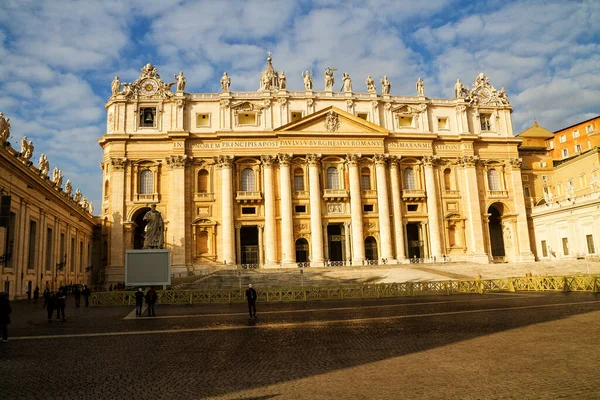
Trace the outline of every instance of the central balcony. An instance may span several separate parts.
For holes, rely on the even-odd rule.
[[[246,204],[253,204],[262,202],[262,192],[237,191],[236,197],[236,201],[239,203]]]
[[[420,189],[406,189],[402,190],[402,196],[403,200],[408,201],[422,201],[426,199],[426,195],[424,190]]]
[[[344,189],[325,189],[324,192],[323,197],[325,201],[342,201],[348,198],[348,191]]]

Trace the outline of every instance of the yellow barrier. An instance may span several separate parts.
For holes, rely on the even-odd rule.
[[[324,300],[368,298],[384,298],[410,296],[468,294],[481,294],[485,293],[529,291],[582,292],[598,293],[600,289],[600,275],[578,275],[574,276],[548,276],[493,279],[479,279],[471,281],[460,280],[349,285],[333,287],[286,287],[257,289],[258,302],[291,302]],[[245,302],[245,289],[215,289],[213,290],[170,290],[158,291],[158,304],[237,303]],[[135,305],[135,291],[109,291],[107,292],[92,292],[90,302],[92,306]]]

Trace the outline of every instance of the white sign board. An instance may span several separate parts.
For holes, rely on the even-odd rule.
[[[142,250],[127,250],[125,264],[125,285],[130,286],[135,286],[170,285],[171,281],[170,266],[170,250],[164,249],[144,249]]]

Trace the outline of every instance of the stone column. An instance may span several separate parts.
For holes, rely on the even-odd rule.
[[[233,201],[232,170],[233,156],[220,156],[218,159],[221,169],[221,182],[222,188],[221,199],[222,209],[221,213],[222,221],[222,248],[223,262],[227,264],[236,264],[235,250],[234,224],[233,215]]]
[[[354,154],[350,154],[345,158],[349,168],[350,199],[351,211],[352,241],[352,249],[353,253],[352,258],[352,265],[362,265],[365,257],[363,231],[362,210],[361,197],[360,178],[358,170],[358,160],[360,159],[360,155]]]
[[[264,225],[258,225],[258,237],[259,257],[259,266],[263,266],[265,263],[264,258],[264,254],[263,250],[264,246],[263,235],[264,229]]]
[[[402,221],[401,204],[401,191],[399,181],[399,177],[398,158],[392,157],[390,161],[391,188],[392,192],[392,203],[395,241],[396,259],[400,261],[406,259],[405,247],[404,242],[405,242],[404,225]]]
[[[273,170],[272,165],[275,160],[274,156],[266,155],[261,156],[264,174],[264,192],[265,232],[265,240],[266,246],[265,250],[266,256],[266,264],[269,265],[276,263],[277,259],[276,232],[275,205],[273,181]]]
[[[278,157],[280,168],[280,187],[281,221],[281,240],[283,256],[283,261],[284,265],[288,263],[295,263],[295,251],[293,237],[292,195],[290,165],[292,156],[285,154],[279,154]]]
[[[344,222],[345,245],[345,261],[347,262],[351,261],[352,257],[351,252],[350,231],[351,222]]]
[[[376,168],[377,191],[378,201],[378,213],[381,248],[381,258],[385,258],[390,263],[395,263],[394,256],[392,249],[390,218],[389,201],[387,184],[386,163],[386,157],[382,154],[376,154],[373,158]]]
[[[439,158],[435,156],[424,156],[423,161],[425,173],[428,219],[430,231],[430,242],[431,256],[439,259],[443,255],[442,248],[438,206],[438,194],[434,170],[434,164]]]
[[[124,223],[126,216],[124,215],[125,203],[125,168],[127,168],[127,158],[111,158],[110,163],[110,181],[111,189],[110,193],[111,199],[110,204],[111,208],[112,224],[110,231],[110,263],[107,269],[107,278],[108,282],[113,282],[122,281],[124,276],[124,256],[125,252],[124,241]],[[63,260],[64,254],[60,254],[58,263]],[[65,242],[65,253],[68,246]],[[65,234],[65,241],[67,241],[67,234]]]
[[[321,206],[322,196],[320,185],[320,156],[313,154],[308,154],[306,158],[309,165],[310,201],[309,199],[310,209],[311,233],[311,245],[312,249],[311,254],[311,266],[323,266],[323,247]]]
[[[518,248],[518,260],[521,262],[530,262],[535,261],[535,257],[531,251],[525,205],[522,183],[521,167],[522,161],[521,157],[514,159],[510,159],[510,172],[515,209],[519,211],[517,216],[516,225],[517,238],[514,241]]]
[[[469,251],[472,252],[473,262],[485,263],[490,262],[485,249],[485,238],[483,230],[483,225],[478,186],[476,166],[478,160],[478,156],[464,156],[459,160],[463,167],[464,179],[464,191],[463,195],[466,201],[465,214],[467,219],[469,234],[467,238]]]
[[[236,264],[242,264],[241,249],[241,225],[235,225],[235,242],[236,256],[235,261],[236,259]]]
[[[165,238],[165,245],[170,243],[171,251],[171,266],[172,272],[179,273],[187,271],[186,262],[186,218],[185,207],[186,191],[185,168],[188,159],[187,155],[174,155],[166,157],[166,162],[169,172],[169,196],[166,219],[169,221],[168,228],[168,237]]]
[[[328,222],[324,222],[322,223],[323,237],[324,259],[326,261],[330,259],[328,244],[328,237],[327,232]]]

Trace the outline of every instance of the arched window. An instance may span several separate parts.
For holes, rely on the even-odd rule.
[[[255,177],[254,172],[251,168],[247,168],[242,171],[241,176],[241,191],[249,192],[253,192],[256,191],[255,188]]]
[[[488,172],[488,176],[489,190],[494,191],[502,190],[500,188],[500,183],[498,173],[498,171],[494,169],[490,169]]]
[[[449,190],[451,190],[451,170],[448,168],[444,170],[444,189],[448,191]]]
[[[369,168],[363,168],[361,171],[361,188],[363,191],[367,190],[371,190],[370,173],[370,172]]]
[[[368,260],[377,260],[378,258],[378,252],[377,243],[374,237],[370,236],[365,239],[364,245],[365,243],[365,258]]]
[[[337,168],[333,167],[329,167],[327,170],[327,189],[339,189],[339,185],[338,174]]]
[[[406,168],[403,173],[404,177],[404,188],[409,190],[413,190],[416,189],[415,179],[415,175],[413,169],[411,168]]]
[[[140,194],[152,194],[154,191],[154,177],[152,171],[148,170],[143,170],[140,175]]]
[[[302,169],[297,167],[294,171],[294,190],[297,191],[304,191],[304,173]]]
[[[207,170],[203,169],[198,172],[197,187],[197,192],[200,193],[207,193],[208,191],[208,180],[209,174]]]
[[[104,198],[109,197],[110,193],[109,192],[109,180],[106,180],[104,186]]]

